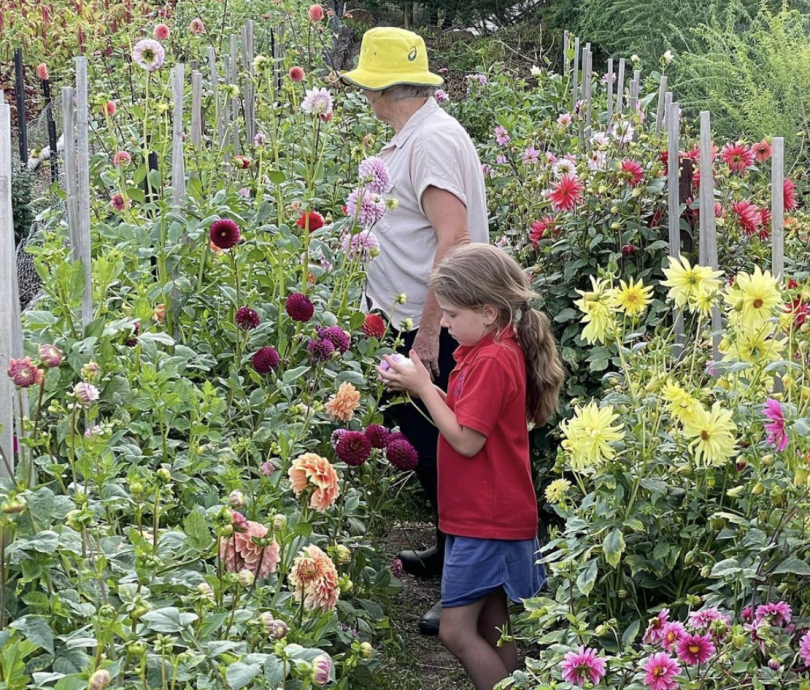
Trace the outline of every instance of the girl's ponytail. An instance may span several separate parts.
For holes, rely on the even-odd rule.
[[[527,306],[523,308],[516,325],[517,336],[524,353],[527,377],[527,418],[538,426],[546,424],[557,411],[560,391],[564,380],[564,372],[558,350],[551,331],[549,317],[544,313]]]

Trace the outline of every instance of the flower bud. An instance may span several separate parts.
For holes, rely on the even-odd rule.
[[[629,592],[628,591],[624,589],[620,589],[617,593],[620,599],[625,599],[629,596]]]
[[[287,523],[287,516],[281,513],[277,513],[273,519],[273,529],[276,531],[281,531],[286,527]]]
[[[391,198],[386,201],[386,206],[388,210],[395,210],[397,209],[399,205],[399,201],[395,198]]]
[[[233,525],[225,525],[219,530],[219,534],[221,537],[228,538],[233,535],[234,531]]]
[[[402,330],[407,332],[413,330],[413,321],[411,318],[407,318],[402,320],[401,324],[401,328]]]
[[[604,624],[599,624],[595,629],[595,633],[597,637],[601,637],[606,635],[610,632],[610,628]]]
[[[351,559],[351,553],[349,549],[344,545],[338,545],[336,548],[336,557],[337,563],[343,565],[349,563]]]
[[[166,484],[167,484],[172,480],[172,476],[170,470],[164,467],[161,468],[156,471],[156,476],[158,480]]]
[[[764,485],[759,482],[757,482],[752,488],[751,492],[755,495],[760,495],[765,492],[764,491],[765,489]]]
[[[23,512],[26,507],[26,502],[21,496],[1,502],[0,509],[5,514],[18,514]]]
[[[254,574],[251,570],[243,569],[238,574],[238,579],[241,586],[246,588],[251,586],[254,584],[255,578]]]
[[[229,495],[229,502],[232,507],[238,509],[244,507],[246,503],[246,499],[244,494],[238,490],[233,490]]]
[[[745,645],[746,639],[746,635],[739,633],[741,634],[736,634],[732,636],[732,644],[736,649],[741,650]]]
[[[395,296],[395,301],[397,304],[404,305],[407,301],[407,295],[404,293],[400,293]]]
[[[144,491],[144,487],[142,483],[137,481],[131,483],[129,487],[130,493],[134,496],[141,495]]]
[[[98,364],[92,361],[82,366],[81,371],[81,378],[85,381],[90,382],[95,381],[97,377],[99,372],[99,368]]]
[[[274,629],[272,635],[275,639],[280,640],[284,638],[287,634],[289,629],[287,625],[284,621],[280,620],[276,620],[274,625]]]
[[[205,597],[212,600],[214,599],[214,592],[211,586],[206,582],[202,582],[197,585],[197,589],[200,594]]]
[[[364,659],[369,659],[372,655],[374,650],[371,644],[367,642],[363,642],[360,646],[360,656]]]
[[[112,678],[109,672],[105,669],[99,669],[92,674],[89,680],[88,690],[105,690],[111,682]]]
[[[275,630],[275,624],[276,622],[271,612],[268,611],[261,614],[259,618],[262,625],[266,633],[270,636],[274,636]]]
[[[321,688],[329,683],[332,666],[332,658],[327,654],[320,654],[312,662],[312,684]]]

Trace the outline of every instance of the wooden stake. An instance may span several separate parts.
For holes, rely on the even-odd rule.
[[[680,220],[679,175],[680,171],[679,158],[679,103],[672,103],[667,111],[668,139],[668,217],[670,256],[676,259],[680,258]],[[673,349],[675,356],[681,356],[685,342],[683,316],[680,310],[675,310],[673,314],[675,329],[675,345]]]
[[[592,121],[592,84],[593,76],[592,53],[589,47],[586,48],[585,65],[585,73],[584,90],[586,114],[586,127],[591,127]]]
[[[172,155],[172,185],[173,191],[172,204],[174,211],[179,213],[184,203],[186,191],[183,143],[183,109],[184,87],[184,63],[179,63],[172,69],[173,103],[173,132]]]
[[[618,79],[616,89],[617,96],[616,103],[616,113],[621,114],[623,109],[625,78],[625,58],[619,58]]]
[[[192,102],[191,125],[191,142],[194,147],[200,147],[202,142],[202,74],[197,71],[193,71],[191,76],[192,86]]]
[[[774,137],[772,143],[772,169],[771,180],[772,206],[771,210],[772,218],[772,274],[779,279],[784,278],[784,137]]]
[[[246,144],[248,148],[252,145],[256,133],[255,120],[255,91],[253,62],[254,58],[254,26],[252,20],[248,20],[242,30],[242,46],[244,69],[249,74],[243,86],[243,94],[246,135]]]
[[[14,465],[14,428],[16,392],[13,383],[6,373],[13,353],[13,321],[16,316],[19,320],[19,301],[14,302],[12,284],[16,275],[15,248],[13,221],[11,182],[11,161],[12,157],[10,107],[4,101],[0,105],[0,291],[4,296],[0,301],[0,428],[0,477],[13,477]]]
[[[217,125],[217,140],[221,146],[224,139],[224,120],[218,94],[218,89],[219,75],[215,51],[213,47],[209,45],[208,52],[208,56],[211,84],[212,96],[215,108],[215,118]]]
[[[656,136],[660,136],[662,131],[665,109],[668,78],[666,75],[663,75],[660,81],[657,107],[656,122],[656,129],[655,127]]]
[[[712,153],[712,140],[710,111],[700,111],[700,147],[701,151],[700,164],[700,238],[699,261],[701,265],[710,266],[714,269],[718,269],[717,235],[714,202],[714,187]],[[716,305],[712,311],[712,318],[713,361],[718,361],[722,357],[719,349],[721,338],[721,317],[719,309]]]
[[[90,212],[90,166],[87,58],[79,56],[76,60],[77,82],[77,135],[78,225],[76,237],[77,243],[77,258],[82,262],[84,273],[84,286],[82,294],[81,319],[84,328],[89,324],[93,317],[92,294],[91,233]]]
[[[67,210],[69,233],[72,251],[72,260],[76,260],[77,256],[78,208],[78,190],[76,157],[74,89],[70,87],[62,87],[62,94],[63,134],[65,178],[65,189],[67,197]]]
[[[579,96],[579,70],[580,48],[580,40],[577,36],[575,43],[573,73],[572,102],[572,114],[576,109],[576,107]]]
[[[230,99],[230,104],[231,140],[233,147],[234,154],[237,155],[241,153],[240,133],[239,121],[240,114],[240,99],[236,97]],[[230,74],[229,83],[238,86],[239,80],[238,38],[236,35],[231,35],[230,40]]]
[[[614,104],[613,102],[614,96],[613,69],[613,59],[608,59],[607,76],[607,115],[606,119],[607,121],[606,126],[609,127],[612,120]]]

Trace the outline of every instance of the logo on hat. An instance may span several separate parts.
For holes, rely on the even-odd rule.
[[[417,50],[416,46],[413,46],[407,57],[408,61],[412,62],[416,59],[417,55]]]

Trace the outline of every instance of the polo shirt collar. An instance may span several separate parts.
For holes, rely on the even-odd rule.
[[[461,345],[457,347],[453,354],[455,360],[458,364],[462,364],[468,361],[472,361],[481,350],[490,345],[496,342],[495,335],[491,333],[484,336],[479,342],[472,346],[465,346]],[[497,342],[516,339],[516,333],[513,327],[509,326],[500,335]]]
[[[435,113],[439,108],[437,101],[431,96],[421,108],[413,114],[402,129],[396,134],[392,140],[385,145],[381,150],[384,151],[390,148],[401,147],[429,116]]]

